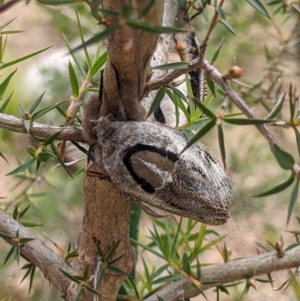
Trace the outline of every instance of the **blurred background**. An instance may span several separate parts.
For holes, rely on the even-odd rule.
[[[207,51],[206,58],[210,60],[223,39],[223,46],[215,65],[223,75],[230,67],[236,64],[242,67],[244,74],[238,83],[232,83],[233,87],[242,95],[249,106],[262,118],[268,114],[267,108],[272,107],[283,90],[291,83],[299,90],[300,61],[299,50],[300,30],[296,31],[300,14],[276,14],[271,21],[255,10],[245,1],[228,1],[224,7],[226,19],[235,30],[236,34],[232,34],[222,24],[218,24],[212,35]],[[232,182],[233,194],[230,219],[227,224],[217,227],[208,227],[227,237],[219,245],[226,244],[232,251],[232,258],[255,256],[260,248],[255,242],[266,245],[266,239],[274,243],[282,236],[285,244],[294,243],[296,238],[288,230],[299,230],[299,224],[296,217],[300,216],[300,204],[296,203],[290,223],[286,226],[287,213],[292,187],[288,188],[279,194],[264,198],[255,198],[254,195],[267,190],[286,180],[291,172],[282,170],[269,150],[268,144],[253,126],[236,126],[225,124],[224,129],[227,163],[227,172]],[[41,107],[53,104],[71,96],[71,90],[68,74],[68,50],[62,36],[62,32],[73,46],[80,44],[79,34],[74,9],[78,10],[85,36],[89,37],[101,30],[96,20],[91,17],[87,6],[83,5],[44,6],[33,2],[27,5],[20,3],[3,13],[0,18],[0,26],[10,20],[17,18],[8,26],[10,30],[23,30],[23,33],[9,36],[3,61],[5,62],[52,45],[49,50],[33,58],[6,69],[0,74],[3,79],[17,67],[17,72],[11,81],[7,94],[14,92],[6,113],[19,117],[18,104],[21,103],[27,109],[42,92],[46,91]],[[83,173],[79,172],[84,166],[85,160],[69,167],[72,173],[79,173],[72,178],[59,166],[53,169],[54,165],[42,167],[37,175],[28,172],[23,176],[6,176],[18,163],[27,160],[29,156],[24,147],[32,144],[28,135],[15,133],[0,129],[0,150],[8,160],[9,164],[0,157],[0,209],[11,213],[18,204],[22,210],[31,205],[23,220],[44,224],[43,226],[32,228],[33,233],[41,238],[46,244],[55,249],[45,232],[58,244],[65,249],[71,244],[73,250],[82,215],[83,201]],[[11,259],[4,265],[2,263],[11,247],[0,239],[0,300],[32,300],[55,301],[61,300],[56,291],[38,271],[29,295],[27,279],[19,285],[26,271],[20,271],[16,262]],[[257,283],[257,289],[251,288],[251,292],[242,298],[243,284],[233,287],[230,296],[222,295],[220,300],[299,300],[292,287],[275,292],[272,287],[279,287],[288,277],[287,272],[272,273],[274,284]],[[270,129],[284,148],[298,159],[298,154],[293,130],[274,127]],[[212,10],[196,18],[193,23],[200,43],[208,28]],[[201,140],[214,154],[221,161],[218,143],[217,131],[213,130]],[[221,263],[224,261],[215,247],[201,255],[200,263]],[[65,121],[62,115],[51,112],[39,118],[38,122],[56,125],[63,125]],[[140,225],[140,240],[146,241],[153,222],[143,213]],[[67,153],[67,160],[84,159],[84,155],[69,145]],[[222,94],[211,103],[211,109],[217,113],[223,100]],[[289,39],[292,33],[294,46],[283,52],[283,39]],[[283,106],[281,120],[289,119],[289,105],[287,100]],[[156,264],[160,262],[144,252],[140,253],[151,263]],[[212,290],[206,293],[208,300],[215,300],[215,294]],[[266,6],[272,15],[278,6]],[[96,50],[93,46],[88,48],[91,54]],[[235,108],[229,105],[229,110],[236,112]],[[138,264],[137,268],[142,274],[142,267]],[[192,300],[203,300],[202,296]],[[21,260],[20,266],[26,263]]]

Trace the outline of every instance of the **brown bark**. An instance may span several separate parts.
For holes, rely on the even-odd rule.
[[[66,126],[62,127],[56,126],[37,123],[33,122],[30,128],[31,132],[37,137],[42,138],[46,138],[53,134],[57,133],[57,132],[61,131],[61,134],[56,138],[60,140],[85,141],[82,133],[82,129],[74,126]],[[24,120],[7,114],[0,113],[0,128],[15,132],[24,133],[28,133],[24,125]]]
[[[119,120],[143,120],[145,116],[144,109],[139,103],[143,96],[145,82],[150,59],[154,52],[158,37],[148,33],[125,26],[121,26],[108,40],[108,60],[104,74],[103,93],[101,115],[111,114]],[[81,273],[88,263],[93,272],[95,265],[95,255],[96,251],[95,238],[99,243],[104,254],[108,252],[115,243],[120,242],[114,257],[125,256],[114,265],[129,274],[135,262],[135,255],[129,240],[129,234],[130,216],[132,203],[128,200],[109,181],[85,176],[85,195],[83,219],[77,240]],[[102,295],[98,300],[114,301],[125,276],[107,272],[100,286],[100,291]],[[164,1],[157,1],[146,18],[151,25],[161,25]],[[120,12],[122,1],[111,1],[103,0],[103,9]],[[134,3],[137,13],[148,3],[148,0],[138,0]],[[80,300],[93,300],[92,294],[87,294]]]
[[[101,249],[105,255],[117,242],[121,242],[114,257],[124,256],[120,261],[115,264],[118,268],[129,274],[135,262],[135,257],[134,250],[131,245],[129,239],[129,227],[131,208],[131,202],[126,199],[109,181],[93,177],[86,176],[84,188],[85,192],[85,206],[83,215],[83,219],[77,240],[80,266],[82,271],[87,263],[89,264],[92,272],[94,271],[96,250],[95,239],[100,242]],[[101,284],[100,289],[101,294],[106,297],[102,300],[115,300],[119,289],[125,277],[108,272],[105,276]],[[83,300],[89,300],[91,297]]]
[[[108,46],[108,60],[104,75],[104,84],[103,103],[101,109],[102,115],[113,114],[116,119],[123,120],[145,120],[145,113],[143,107],[139,104],[144,94],[144,89],[148,67],[156,46],[158,37],[150,33],[125,26],[121,26],[109,39]],[[160,25],[162,21],[162,17],[164,1],[157,1],[153,6],[145,20],[152,25]],[[107,0],[103,0],[103,8],[108,10],[120,12],[122,3],[130,2],[132,1]],[[137,15],[148,2],[147,0],[135,0],[134,4]]]

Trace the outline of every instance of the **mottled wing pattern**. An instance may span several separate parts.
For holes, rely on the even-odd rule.
[[[187,142],[182,133],[166,126],[145,122],[111,122],[104,118],[99,122],[98,131],[98,140],[101,149],[104,166],[111,180],[121,192],[134,202],[139,204],[146,203],[169,212],[194,219],[198,221],[213,225],[223,224],[230,216],[228,211],[231,195],[231,188],[228,178],[218,163],[203,145],[201,150],[194,146],[188,149],[180,155]]]

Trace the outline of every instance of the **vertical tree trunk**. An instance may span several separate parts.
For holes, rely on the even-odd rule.
[[[129,239],[129,227],[131,207],[131,202],[126,199],[109,181],[86,176],[84,188],[85,192],[85,199],[83,221],[79,232],[77,241],[79,257],[79,261],[81,264],[81,271],[83,271],[86,264],[89,264],[93,273],[95,265],[96,246],[95,241],[98,241],[104,254],[108,252],[111,247],[118,242],[120,243],[115,256],[125,256],[115,265],[120,269],[129,274],[135,262],[135,257],[134,250],[131,245]],[[124,279],[123,276],[107,272],[100,286],[100,293],[104,296],[103,300],[115,300],[119,289]]]
[[[103,96],[101,110],[101,115],[111,114],[119,120],[143,120],[145,116],[144,110],[140,103],[143,96],[145,82],[150,60],[155,50],[158,37],[146,32],[130,28],[126,26],[121,26],[108,40],[108,59],[104,75]],[[135,262],[134,250],[129,241],[129,231],[131,208],[132,204],[107,180],[103,180],[85,175],[85,195],[83,219],[77,239],[77,247],[79,256],[80,269],[82,273],[86,265],[89,264],[91,273],[94,273],[96,248],[95,240],[99,242],[104,254],[108,252],[115,243],[121,242],[114,257],[124,255],[122,259],[114,265],[129,274]],[[100,292],[103,297],[99,297],[99,300],[112,301],[116,300],[117,294],[125,276],[107,272],[100,286]],[[155,3],[145,19],[151,24],[157,26],[161,25],[164,1],[159,0]],[[130,1],[112,0],[103,0],[103,9],[120,12],[122,3],[126,3]],[[133,2],[135,17],[148,4],[149,0],[137,0]],[[87,294],[80,300],[93,300],[92,294]],[[92,167],[93,170],[98,171],[96,167]]]

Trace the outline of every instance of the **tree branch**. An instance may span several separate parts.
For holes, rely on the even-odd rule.
[[[21,249],[21,254],[25,256],[28,260],[40,269],[44,274],[46,279],[57,288],[60,293],[61,297],[64,298],[67,296],[67,292],[71,282],[59,269],[62,269],[69,273],[74,275],[78,273],[75,269],[66,263],[60,255],[47,246],[39,239],[33,235],[30,231],[4,212],[0,210],[0,232],[3,232],[15,238],[17,231],[19,231],[19,238],[33,238],[35,239],[25,244]],[[9,243],[13,245],[13,241],[6,241]]]
[[[145,112],[140,102],[144,95],[144,87],[150,60],[155,50],[158,38],[157,35],[125,26],[121,26],[109,39],[107,48],[108,54],[108,58],[104,74],[103,91],[103,102],[101,106],[101,115],[106,115],[111,114],[119,120],[145,120]],[[162,21],[162,17],[164,1],[156,1],[145,18],[147,22],[153,25],[159,26]],[[122,6],[131,2],[131,1],[109,0],[103,0],[103,9],[119,12]],[[149,2],[145,0],[132,1],[135,8],[134,14],[136,17]]]
[[[21,1],[22,0],[13,0],[9,1],[1,5],[0,6],[0,13],[2,13],[9,9],[14,5]]]
[[[84,185],[85,195],[83,219],[77,239],[78,256],[81,273],[88,263],[92,274],[97,266],[95,260],[96,246],[95,241],[99,242],[102,251],[105,255],[118,241],[120,243],[114,257],[124,256],[113,265],[126,273],[130,272],[135,263],[135,252],[129,240],[130,219],[132,203],[109,181],[86,176]],[[103,87],[103,94],[101,108],[101,115],[111,114],[119,120],[143,120],[145,116],[143,108],[140,103],[143,93],[149,63],[155,49],[158,37],[140,30],[135,30],[126,26],[121,26],[108,40],[108,58],[104,72]],[[101,283],[99,300],[115,301],[120,287],[125,276],[106,271],[105,275]],[[142,10],[150,1],[146,0],[127,1],[115,0],[102,0],[103,9],[119,12],[122,5],[130,2],[134,3],[135,14]],[[147,16],[145,21],[157,26],[161,24],[164,1],[156,1]],[[89,301],[93,300],[92,294],[87,294],[79,300]],[[97,157],[101,162],[101,150],[95,149]],[[88,168],[100,172],[93,166]],[[89,119],[89,115],[84,117]]]
[[[214,82],[218,84],[220,88],[224,91],[226,95],[236,106],[240,111],[244,113],[246,117],[251,118],[257,118],[257,115],[249,108],[241,97],[232,89],[228,83],[222,76],[218,70],[206,60],[200,61],[197,59],[191,62],[187,68],[173,71],[163,76],[151,81],[145,85],[144,92],[146,96],[150,91],[157,89],[163,85],[167,85],[180,76],[192,70],[197,69],[204,69],[206,73]],[[265,125],[257,124],[255,126],[262,135],[268,142],[271,150],[273,151],[274,145],[278,145],[276,140],[272,133],[267,129]],[[295,165],[294,172],[296,173],[299,168]]]
[[[214,287],[248,278],[281,270],[293,268],[299,266],[300,258],[300,245],[290,250],[286,251],[284,257],[278,257],[276,252],[271,252],[247,258],[240,259],[223,264],[203,269],[202,268],[200,281],[203,283],[207,282],[216,284],[205,285],[204,283],[199,289],[204,290]],[[175,282],[167,286],[153,295],[145,299],[144,301],[159,301],[158,296],[164,300],[173,301],[179,301],[186,298],[190,298],[200,294],[200,290],[193,286],[189,280],[184,279]]]
[[[234,103],[239,110],[244,113],[246,117],[251,118],[257,118],[257,115],[249,108],[241,97],[232,89],[228,83],[222,76],[218,70],[207,61],[205,59],[202,64],[202,68],[204,68],[206,72],[206,73],[212,80],[216,82],[225,93],[228,98]],[[265,126],[266,125],[255,125],[256,127],[269,143],[271,150],[273,149],[273,145],[277,143],[275,138],[271,133]]]
[[[84,138],[82,134],[82,128],[71,126],[65,126],[63,127],[47,125],[33,122],[30,129],[34,135],[40,138],[46,138],[55,133],[62,131],[62,132],[57,139],[61,140],[84,141]],[[24,125],[24,120],[15,117],[7,114],[0,113],[0,128],[6,129],[10,131],[22,133],[28,133]]]

